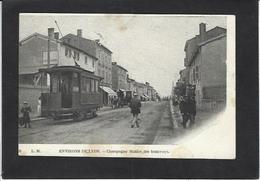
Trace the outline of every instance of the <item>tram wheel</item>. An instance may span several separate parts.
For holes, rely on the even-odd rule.
[[[78,111],[77,113],[76,111],[73,115],[73,120],[76,121],[80,121],[84,119],[85,117],[85,113],[82,111]]]

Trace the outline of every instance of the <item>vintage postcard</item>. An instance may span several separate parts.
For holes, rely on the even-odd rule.
[[[236,159],[236,149],[235,110],[236,106],[235,91],[235,16],[229,15],[186,15],[164,14],[59,14],[21,13],[19,17],[19,116],[18,136],[19,146],[18,152],[19,156],[55,156],[80,157],[169,158]]]

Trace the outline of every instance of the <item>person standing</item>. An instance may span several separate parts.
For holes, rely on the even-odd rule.
[[[23,113],[24,128],[27,128],[27,124],[29,128],[31,128],[30,122],[30,120],[31,122],[30,117],[31,108],[26,101],[24,101],[23,106],[21,110],[22,115]]]
[[[136,124],[136,127],[140,127],[138,121],[138,115],[141,111],[140,110],[141,106],[141,102],[139,98],[138,100],[138,96],[135,92],[134,95],[134,96],[130,103],[129,108],[130,106],[131,112],[133,115],[133,119],[131,124],[131,128],[133,128]]]
[[[182,121],[183,127],[184,128],[186,128],[186,125],[189,119],[189,106],[187,96],[182,97],[180,99],[180,103],[179,105],[180,111],[182,115],[183,123]]]
[[[189,110],[187,111],[189,112],[190,126],[193,126],[195,123],[196,109],[196,104],[195,97],[193,96],[189,98],[188,101]]]

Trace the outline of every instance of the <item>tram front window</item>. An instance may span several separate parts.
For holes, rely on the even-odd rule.
[[[72,90],[71,79],[72,79],[71,72],[63,72],[61,76],[61,103],[63,108],[71,108],[72,106],[72,97],[71,88]]]

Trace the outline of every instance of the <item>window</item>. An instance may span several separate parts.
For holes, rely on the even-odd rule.
[[[193,71],[193,76],[192,74],[193,78],[194,83],[196,79],[195,78],[195,69],[194,67],[192,73]]]
[[[69,49],[69,57],[73,56],[72,55],[72,51],[73,50]]]
[[[57,75],[53,75],[51,79],[51,92],[53,93],[57,93],[59,90],[59,86],[58,79]]]
[[[95,92],[95,80],[93,79],[91,79],[91,92]]]
[[[79,52],[78,52],[74,50],[74,54],[73,59],[78,60],[79,60]]]
[[[85,56],[85,63],[87,66],[88,62],[88,58],[89,57]]]
[[[58,52],[56,51],[50,51],[50,64],[56,64],[58,59]],[[48,52],[46,51],[47,52],[43,52],[43,64],[47,65],[48,63]]]
[[[77,77],[79,77],[78,73],[73,73],[73,79],[72,80],[73,84],[72,91],[75,92],[79,92],[79,78]]]
[[[199,67],[197,65],[195,68],[195,72],[196,80],[199,80],[200,79],[199,74]]]
[[[69,51],[67,47],[65,47],[65,56],[68,56],[68,53]]]
[[[99,83],[96,79],[95,83],[95,87],[96,85],[95,90],[97,93],[99,89]]]
[[[92,66],[94,69],[95,65],[95,60],[92,60]]]
[[[82,77],[81,86],[81,92],[84,93],[90,92],[90,79],[86,78],[87,77]]]

